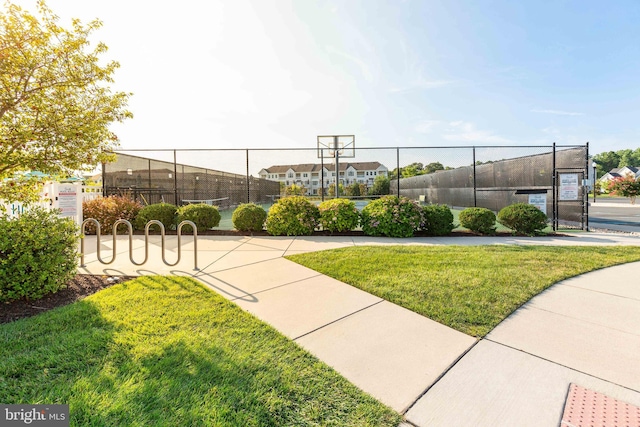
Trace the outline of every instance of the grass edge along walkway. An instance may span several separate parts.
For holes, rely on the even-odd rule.
[[[0,326],[0,402],[7,404],[70,404],[71,426],[153,425],[158,426],[275,426],[288,425],[311,426],[398,426],[401,416],[357,388],[325,364],[271,327],[190,278],[170,276],[146,276],[105,289],[81,301],[36,316]]]
[[[559,281],[605,267],[640,260],[640,247],[611,247],[505,246],[360,246],[291,255],[285,258],[346,283],[469,335],[482,338],[510,314],[533,297]]]

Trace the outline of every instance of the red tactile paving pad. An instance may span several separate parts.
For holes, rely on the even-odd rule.
[[[570,386],[560,427],[640,427],[640,408],[607,396],[603,394],[585,388],[575,384],[570,384]]]

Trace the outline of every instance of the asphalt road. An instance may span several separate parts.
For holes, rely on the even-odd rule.
[[[591,196],[589,199],[589,222],[590,228],[599,229],[605,229],[617,231],[632,232],[640,233],[640,200],[637,201],[635,205],[631,204],[628,198],[618,198],[604,197],[600,198],[596,197],[595,203]]]

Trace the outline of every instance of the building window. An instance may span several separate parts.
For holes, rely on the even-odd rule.
[[[354,172],[353,171],[349,171],[348,176],[354,176]]]
[[[317,180],[313,180],[312,183],[313,186],[317,186],[318,185],[318,181]]]
[[[308,173],[303,173],[303,178],[307,178],[308,177]]]
[[[294,176],[295,175],[291,172],[288,173],[288,178],[293,178]]]

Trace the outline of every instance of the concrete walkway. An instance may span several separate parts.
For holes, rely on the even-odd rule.
[[[621,234],[577,233],[566,237],[457,237],[400,239],[361,237],[248,237],[210,236],[198,238],[198,271],[194,271],[194,245],[189,237],[183,236],[181,260],[174,268],[162,264],[159,236],[151,236],[148,262],[143,266],[134,266],[129,259],[128,236],[117,236],[117,258],[110,266],[97,262],[95,236],[85,237],[86,267],[78,269],[80,273],[118,275],[174,274],[193,277],[273,326],[324,361],[362,389],[404,415],[409,426],[559,426],[569,384],[574,383],[640,407],[640,281],[640,262],[594,272],[559,283],[541,294],[510,316],[481,341],[328,277],[284,259],[283,255],[358,245],[553,245],[638,246],[640,237]],[[133,260],[143,261],[145,253],[143,236],[134,236]],[[176,237],[168,235],[166,260],[171,263],[177,259]],[[107,261],[111,258],[112,239],[103,237],[101,257]]]

